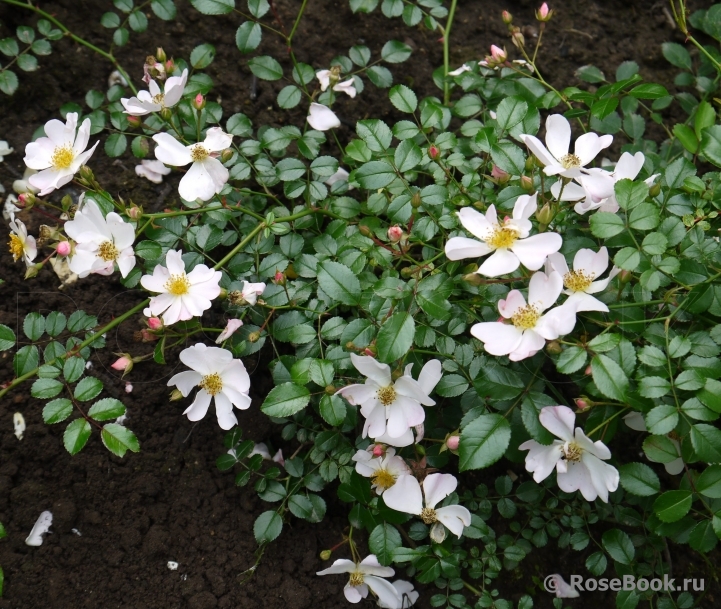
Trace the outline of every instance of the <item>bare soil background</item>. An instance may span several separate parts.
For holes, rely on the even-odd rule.
[[[135,389],[128,395],[118,374],[110,368],[114,351],[149,352],[153,345],[132,342],[142,323],[139,316],[108,338],[108,348],[94,355],[92,373],[102,379],[109,393],[123,400],[129,411],[128,426],[138,434],[142,452],[117,459],[103,448],[96,433],[82,453],[72,458],[62,445],[63,426],[48,427],[41,420],[42,401],[30,398],[28,383],[0,401],[0,519],[9,534],[0,544],[0,563],[5,571],[5,592],[0,609],[74,609],[82,607],[109,609],[204,609],[240,607],[251,609],[328,609],[344,606],[342,577],[316,577],[315,572],[326,567],[318,553],[340,541],[347,522],[346,507],[329,497],[329,515],[320,527],[291,518],[279,541],[269,547],[253,577],[243,583],[255,559],[254,520],[266,507],[251,488],[236,488],[231,474],[218,472],[213,461],[223,452],[222,434],[212,414],[195,426],[181,415],[186,402],[168,403],[166,383],[175,366],[139,365],[128,377]],[[554,17],[544,36],[541,60],[547,78],[558,87],[578,85],[573,71],[591,62],[610,76],[621,61],[637,60],[644,78],[672,88],[676,70],[662,58],[661,42],[683,40],[664,13],[665,2],[582,1],[553,3]],[[240,19],[236,16],[206,17],[193,10],[186,0],[177,0],[179,19],[168,24],[151,17],[147,33],[131,35],[130,43],[115,55],[138,83],[144,58],[162,45],[169,56],[186,57],[201,42],[215,43],[219,53],[207,71],[217,84],[209,99],[222,98],[226,113],[244,112],[258,125],[302,124],[305,110],[280,111],[274,100],[283,83],[259,82],[257,98],[251,100],[251,74],[233,42]],[[438,94],[429,75],[443,60],[437,34],[377,15],[352,15],[346,0],[311,0],[294,41],[297,58],[320,69],[355,43],[368,45],[377,57],[387,39],[400,39],[414,48],[410,61],[392,68],[396,81],[410,85],[421,96]],[[67,39],[53,44],[54,54],[41,58],[39,71],[21,75],[21,85],[15,97],[0,97],[1,135],[16,151],[0,165],[0,181],[7,190],[23,171],[23,150],[37,126],[58,115],[59,106],[71,100],[82,105],[87,89],[105,90],[111,64]],[[31,282],[22,281],[23,270],[2,247],[0,253],[0,322],[15,328],[26,312],[80,309],[97,316],[102,325],[143,299],[141,291],[127,290],[113,279],[92,276],[58,292],[56,276],[46,268]],[[460,2],[451,45],[453,67],[484,56],[492,43],[511,47],[499,13],[510,9],[519,25],[535,26],[535,1],[468,0]],[[158,187],[135,176],[131,155],[110,161],[99,149],[89,164],[107,191],[157,212],[177,199],[177,174]],[[501,578],[502,597],[517,599],[533,587],[531,576],[578,572],[590,551],[558,550],[553,542]],[[110,35],[98,22],[111,3],[94,0],[61,0],[39,4],[76,34],[105,49]],[[252,374],[252,408],[238,415],[245,437],[280,445],[278,434],[258,408],[271,383],[266,367],[271,355],[262,351],[257,359],[245,362]],[[384,92],[369,85],[357,99],[340,101],[341,138],[350,137],[355,121],[369,116],[398,119]],[[32,14],[0,2],[0,38],[10,35],[18,25],[38,22]],[[54,512],[53,532],[38,549],[23,543],[41,510]],[[708,578],[705,565],[690,558],[684,546],[671,549],[676,574]],[[292,23],[297,1],[275,0],[276,11],[287,29]],[[11,416],[21,410],[29,426],[20,443],[12,433]],[[613,597],[596,594],[566,603],[578,607],[592,598],[602,607],[614,605]],[[283,47],[265,35],[261,52],[283,58]],[[0,359],[0,383],[12,379],[11,352]],[[36,214],[21,216],[33,232],[46,221]],[[536,606],[551,607],[551,595],[534,593]],[[418,607],[428,607],[434,588],[423,589]],[[717,588],[705,597],[704,606],[713,607],[719,596]],[[489,483],[504,470],[475,477]],[[7,241],[7,226],[0,225],[0,240]],[[169,560],[180,563],[177,572],[166,568]],[[637,459],[638,447],[628,447],[632,459]],[[492,523],[501,533],[505,523]]]

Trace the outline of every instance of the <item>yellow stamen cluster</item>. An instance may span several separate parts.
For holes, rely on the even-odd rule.
[[[583,450],[577,443],[573,442],[563,447],[564,455],[567,461],[572,462],[580,462]]]
[[[394,485],[396,481],[395,477],[387,470],[383,469],[378,469],[371,477],[372,484],[379,488],[382,491],[386,490]]]
[[[116,260],[120,254],[120,252],[111,241],[105,241],[99,246],[98,251],[98,256],[103,260],[107,262]]]
[[[540,317],[540,313],[534,305],[527,305],[527,306],[519,308],[511,318],[513,325],[520,330],[528,330],[534,328],[537,322]]]
[[[519,236],[519,235],[516,229],[511,227],[504,227],[498,226],[486,241],[489,247],[495,250],[498,249],[506,249],[511,247],[515,243]]]
[[[581,167],[581,160],[577,155],[569,153],[563,156],[560,160],[561,164],[565,169],[576,168]]]
[[[61,147],[56,147],[51,158],[52,167],[56,170],[65,169],[69,168],[72,164],[75,158],[74,152],[71,146],[66,145]]]
[[[431,524],[437,521],[437,517],[435,509],[425,507],[421,512],[420,516],[425,524]]]
[[[211,154],[203,145],[197,144],[191,148],[191,157],[193,162],[199,162],[204,160]]]
[[[218,373],[213,373],[203,377],[201,381],[198,386],[203,389],[212,396],[214,396],[222,391],[223,385],[222,379]]]
[[[563,280],[566,288],[574,292],[584,292],[589,288],[595,277],[594,273],[587,274],[584,270],[579,271],[570,271],[564,275]]]
[[[377,392],[377,396],[379,400],[384,406],[388,406],[394,402],[396,398],[396,392],[393,386],[381,387]]]
[[[175,296],[181,296],[187,294],[191,285],[185,273],[178,275],[171,275],[164,287],[167,292]]]
[[[364,582],[363,574],[359,572],[354,572],[350,574],[349,583],[350,586],[361,586]]]
[[[164,94],[162,93],[158,93],[158,94],[152,97],[152,103],[160,105],[164,105]]]
[[[8,242],[10,252],[13,256],[14,262],[24,255],[24,246],[23,242],[20,237],[14,234],[11,234],[9,244]]]

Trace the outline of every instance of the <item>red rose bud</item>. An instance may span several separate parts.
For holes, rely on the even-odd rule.
[[[388,228],[388,238],[390,241],[395,243],[400,241],[403,235],[402,229],[397,225]]]
[[[584,396],[575,399],[575,403],[578,409],[581,410],[585,410],[589,408],[590,408],[591,404],[589,400]]]
[[[142,123],[142,119],[141,118],[137,116],[130,115],[126,117],[128,123],[132,128],[136,128],[140,127]]]
[[[63,257],[69,255],[71,248],[69,241],[62,241],[57,244],[56,249],[58,255]]]
[[[27,192],[28,193],[23,193],[18,196],[18,202],[21,207],[30,209],[36,201],[36,197],[33,193]]]
[[[549,9],[548,5],[544,2],[541,6],[536,12],[536,17],[538,21],[543,22],[548,22],[552,17],[553,11]]]
[[[458,435],[453,435],[448,438],[446,442],[446,446],[451,450],[457,450],[459,446],[460,438]]]
[[[381,457],[384,453],[384,447],[379,444],[375,444],[373,448],[373,455],[376,457]]]
[[[433,144],[429,146],[428,151],[428,156],[433,160],[437,160],[440,156],[440,151],[438,147]]]
[[[202,110],[205,106],[206,103],[204,98],[202,94],[198,93],[194,99],[193,102],[193,107],[197,110]]]
[[[508,25],[512,23],[513,18],[512,14],[509,11],[505,10],[502,13],[502,19],[503,23]]]
[[[163,323],[161,319],[157,317],[150,317],[148,320],[148,326],[149,326],[151,330],[158,330],[162,328],[163,327]]]
[[[280,271],[276,271],[274,278],[274,283],[278,284],[279,285],[285,285],[286,281],[286,276]]]

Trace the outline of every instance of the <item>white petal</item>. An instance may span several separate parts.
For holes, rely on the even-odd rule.
[[[155,157],[166,165],[177,166],[183,166],[192,162],[191,153],[189,149],[173,137],[167,133],[160,133],[153,136],[153,139],[158,145],[155,150]]]
[[[519,257],[512,252],[506,249],[497,249],[489,258],[485,260],[476,273],[489,277],[496,277],[510,273],[516,270],[520,265]],[[517,240],[515,246],[522,242]]]
[[[505,299],[499,300],[498,305],[499,311],[504,318],[509,319],[520,309],[526,306],[526,301],[522,293],[518,290],[511,290]]]
[[[417,381],[408,376],[402,376],[395,381],[394,388],[397,393],[423,405],[430,406],[435,405],[435,401],[430,398],[421,388]]]
[[[232,142],[233,136],[224,132],[220,127],[215,127],[208,129],[205,139],[203,143],[205,148],[206,148],[213,152],[219,152],[231,146]]]
[[[434,359],[426,362],[419,375],[418,379],[418,383],[421,389],[426,395],[430,395],[443,375],[441,361]]]
[[[321,91],[326,91],[329,86],[330,82],[330,70],[321,70],[315,73],[320,83]]]
[[[370,554],[360,562],[357,569],[360,573],[382,577],[392,577],[395,573],[393,568],[380,565],[380,564],[377,558],[374,554]]]
[[[368,356],[361,356],[351,353],[350,355],[353,365],[361,374],[374,381],[381,387],[391,386],[392,382],[390,367],[386,364],[378,362],[375,358]]]
[[[319,131],[326,131],[340,126],[340,121],[333,111],[326,106],[316,103],[311,103],[307,120],[311,127]]]
[[[520,361],[536,354],[545,344],[544,338],[539,334],[532,330],[525,330],[521,340],[516,346],[512,352],[508,354],[510,361]]]
[[[597,134],[590,132],[582,135],[576,140],[575,145],[574,153],[580,160],[581,166],[585,166],[593,160],[602,149],[600,138]]]
[[[425,496],[425,505],[429,508],[433,508],[455,490],[457,486],[457,480],[453,475],[449,474],[434,473],[427,476],[424,480],[423,485],[423,489]]]
[[[176,386],[183,396],[187,397],[192,390],[200,383],[203,378],[201,374],[193,370],[189,370],[176,374],[168,381],[167,386]]]
[[[367,576],[363,579],[370,589],[378,596],[379,602],[387,606],[400,607],[401,602],[401,598],[398,592],[392,584],[386,580],[373,576]]]
[[[222,392],[214,395],[215,402],[216,414],[219,425],[223,430],[229,430],[238,423],[237,419],[233,411],[233,407],[228,397]]]
[[[557,272],[562,277],[569,272],[569,268],[566,261],[564,256],[560,252],[556,252],[549,255],[547,259],[547,275],[548,273],[548,269],[550,264],[550,269]]]
[[[614,491],[618,488],[619,480],[619,473],[617,469],[610,464],[606,463],[588,452],[583,452],[581,462],[587,469],[592,484],[599,496],[604,502],[608,502],[608,493]]]
[[[164,96],[163,105],[169,108],[177,104],[183,94],[185,86],[187,82],[188,70],[184,69],[180,77],[175,76],[167,79],[164,88]]]
[[[420,514],[423,508],[423,497],[420,485],[413,475],[403,475],[398,478],[393,486],[385,491],[383,495],[383,499],[387,506],[397,511],[416,515]]]
[[[547,590],[549,592],[555,592],[556,598],[577,598],[580,594],[575,588],[575,587],[565,582],[560,574],[554,574],[546,577],[543,583],[548,585]]]
[[[367,596],[367,587],[363,584],[360,586],[351,586],[350,584],[346,584],[344,588],[344,596],[349,602],[354,604],[359,602]],[[360,591],[362,590],[366,593],[364,594]]]
[[[536,272],[531,278],[529,284],[528,298],[529,304],[533,305],[543,312],[554,304],[560,295],[563,288],[563,280],[560,274],[554,271],[550,275],[540,272]]]
[[[186,174],[181,180],[178,189],[180,196],[187,201],[194,201],[198,199],[202,201],[209,201],[213,196],[221,191],[229,176],[228,170],[216,159],[210,157],[201,162],[194,162]]]
[[[543,426],[554,435],[566,442],[572,442],[574,439],[575,414],[571,409],[565,406],[548,406],[541,409],[539,416],[539,420]]]
[[[445,246],[445,253],[448,259],[454,261],[469,258],[475,258],[487,255],[493,250],[484,243],[476,240],[463,237],[454,237],[449,239]]]
[[[459,505],[452,505],[439,508],[436,511],[436,518],[454,534],[460,538],[463,532],[464,527],[471,525],[471,515],[468,509]]]
[[[205,417],[211,401],[211,396],[202,388],[197,394],[193,403],[182,413],[186,415],[190,421],[199,421]]]
[[[601,312],[608,312],[609,310],[607,305],[590,294],[583,292],[576,292],[571,294],[564,304],[568,308],[572,309],[576,312],[596,311]],[[563,333],[567,334],[568,332]]]
[[[533,155],[537,157],[544,166],[555,165],[557,162],[539,139],[531,135],[523,134],[519,136],[529,149]]]
[[[532,195],[522,195],[518,197],[514,205],[513,214],[513,220],[528,220],[536,211],[538,206],[537,203],[537,192]]]
[[[489,233],[493,231],[496,223],[495,212],[495,207],[491,206],[492,209],[487,210],[491,213],[491,218],[469,207],[462,208],[458,213],[459,220],[465,229],[478,238],[484,240],[488,237]]]
[[[337,559],[331,566],[324,570],[317,572],[316,575],[338,574],[347,573],[353,573],[356,569],[356,565],[353,561],[345,559]]]
[[[551,154],[558,160],[561,160],[563,156],[568,155],[571,136],[571,127],[569,121],[563,116],[559,114],[549,115],[546,121],[546,134],[545,139],[546,145]]]
[[[516,241],[511,248],[513,253],[527,269],[535,271],[542,267],[548,255],[558,251],[561,247],[563,242],[562,237],[557,233],[550,232],[538,234],[522,239]]]
[[[530,450],[525,459],[525,466],[527,471],[533,473],[534,480],[539,483],[550,475],[558,462],[563,456],[562,445],[559,441],[555,441],[550,445],[543,445],[533,440],[528,440],[519,446],[519,450]]]
[[[631,412],[623,417],[624,421],[628,427],[634,430],[639,431],[645,432],[646,428],[645,421],[642,413],[638,412]]]
[[[482,322],[472,326],[471,330],[471,334],[483,342],[485,350],[492,355],[508,355],[522,342],[523,332],[511,324],[507,324],[496,322]]]

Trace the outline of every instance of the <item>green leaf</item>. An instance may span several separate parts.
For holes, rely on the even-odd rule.
[[[528,104],[520,97],[508,97],[500,102],[496,109],[496,120],[500,129],[505,131],[509,130],[522,121],[526,116],[528,112]]]
[[[306,387],[297,385],[293,383],[285,383],[275,387],[269,392],[260,409],[269,416],[276,417],[288,417],[305,408],[310,400],[310,392]]]
[[[704,387],[697,395],[698,399],[706,406],[715,412],[721,413],[721,382],[711,378],[707,378]]]
[[[265,15],[270,9],[270,5],[268,0],[248,0],[248,7],[249,11],[255,18],[259,19]]]
[[[556,363],[558,371],[565,374],[571,374],[581,369],[585,365],[587,358],[587,353],[585,349],[573,346],[564,350],[559,357]]]
[[[118,46],[123,46],[128,43],[129,37],[129,32],[125,27],[117,28],[113,34],[113,42]]]
[[[687,49],[683,46],[677,43],[669,42],[662,43],[662,52],[665,58],[673,65],[682,69],[690,71],[692,70],[692,64],[691,57]]]
[[[602,536],[602,544],[604,548],[615,561],[624,565],[630,565],[635,556],[635,549],[629,535],[618,529],[612,529],[605,532]]]
[[[226,14],[232,11],[235,6],[235,0],[190,0],[191,4],[200,12],[206,15],[217,15]]]
[[[369,548],[371,553],[376,555],[380,564],[385,566],[390,565],[393,561],[393,551],[402,545],[401,535],[395,527],[388,523],[384,523],[376,526],[371,533],[368,540]]]
[[[151,8],[155,15],[162,20],[168,21],[174,19],[177,13],[177,11],[173,0],[152,0],[151,4]]]
[[[648,197],[649,187],[645,182],[634,182],[629,179],[624,179],[617,181],[614,187],[615,195],[620,207],[628,211],[632,210],[644,201]]]
[[[639,84],[628,92],[629,95],[638,99],[649,99],[651,100],[663,98],[669,95],[667,89],[661,85],[653,83]]]
[[[39,358],[38,348],[34,345],[26,345],[17,351],[13,359],[13,367],[16,377],[26,374],[34,369],[38,366]]]
[[[716,121],[716,112],[711,104],[707,101],[703,99],[699,104],[696,110],[696,114],[694,120],[694,127],[695,133],[698,138],[702,138],[702,133],[707,129],[712,127]]]
[[[713,524],[711,520],[704,520],[696,525],[689,535],[689,544],[691,548],[699,552],[704,553],[710,552],[718,544],[718,539],[715,533]]]
[[[383,60],[389,63],[400,63],[406,61],[412,53],[411,47],[401,42],[393,40],[386,42],[381,51],[381,56]]]
[[[271,542],[279,536],[282,530],[283,523],[281,517],[274,511],[265,511],[256,520],[253,528],[255,539],[259,544]]]
[[[128,450],[135,452],[139,452],[140,448],[139,443],[134,433],[125,427],[115,423],[109,423],[103,426],[101,433],[101,438],[103,443],[108,450],[117,456],[123,457]]]
[[[82,418],[78,418],[71,422],[66,429],[63,436],[63,440],[65,448],[71,455],[75,455],[85,446],[91,434],[91,427],[89,422]]]
[[[216,49],[212,44],[205,43],[195,47],[190,55],[190,64],[195,69],[203,69],[212,63],[216,53]]]
[[[116,419],[126,413],[126,407],[118,400],[114,398],[104,398],[93,404],[87,414],[96,421],[106,421],[112,419]]]
[[[392,133],[389,127],[383,121],[376,119],[370,120],[362,120],[357,122],[356,127],[356,132],[363,140],[371,151],[376,152],[384,152],[390,146],[392,139]]]
[[[44,406],[42,415],[45,423],[52,424],[60,422],[68,418],[72,414],[73,408],[72,402],[66,398],[60,398],[49,402]]]
[[[721,498],[721,465],[711,465],[704,470],[698,478],[695,485],[696,491],[708,497],[715,499]]]
[[[664,464],[669,463],[675,460],[679,457],[679,453],[676,447],[668,437],[664,435],[651,435],[644,440],[643,447],[644,452],[650,461]]]
[[[24,54],[17,57],[17,64],[20,69],[27,72],[31,72],[38,69],[38,63],[37,58],[32,55],[28,54]]]
[[[16,337],[14,331],[9,327],[0,323],[0,351],[5,351],[10,349],[15,346],[16,342]]]
[[[354,273],[346,266],[340,263],[328,260],[325,260],[318,264],[317,271],[318,282],[321,289],[331,298],[336,301],[349,305],[356,305],[360,302],[361,292],[360,282]]]
[[[646,425],[649,432],[656,435],[661,435],[666,434],[673,430],[677,425],[679,416],[676,407],[666,404],[662,404],[649,411],[645,416]]]
[[[605,554],[601,551],[597,551],[592,554],[586,559],[585,564],[586,567],[593,575],[598,576],[602,575],[605,571],[607,567],[607,560]]]
[[[415,331],[415,324],[413,316],[406,312],[396,312],[387,319],[383,324],[378,334],[376,344],[378,352],[377,355],[379,361],[385,363],[391,363],[400,358],[407,353],[412,344]]]
[[[363,189],[372,190],[376,190],[387,186],[397,177],[394,169],[387,161],[371,161],[364,164],[355,171],[355,177]]]
[[[688,490],[676,490],[672,491],[668,491],[660,495],[655,501],[653,507],[655,513],[660,520],[667,523],[676,522],[685,516],[690,510],[692,503],[692,493]]]
[[[494,413],[481,415],[463,428],[460,439],[459,452],[459,467],[460,471],[485,468],[499,460],[505,452],[509,444],[511,436],[511,429],[508,420],[499,414]]]
[[[31,395],[36,398],[45,399],[53,397],[62,391],[64,384],[58,381],[50,378],[38,378],[31,387]]]
[[[8,69],[3,70],[5,71],[0,71],[0,91],[8,95],[13,95],[16,90],[17,90],[19,83],[18,79],[15,73]]]
[[[342,424],[346,416],[346,406],[344,401],[338,396],[333,396],[325,395],[320,399],[319,410],[322,417],[330,426],[338,426]]]
[[[586,65],[576,69],[575,76],[579,79],[592,84],[602,82],[606,80],[603,72],[595,66],[590,65]]]
[[[592,358],[591,365],[592,375],[594,382],[601,393],[607,397],[616,400],[623,401],[629,384],[628,378],[624,371],[615,361],[604,355],[597,355]]]
[[[673,134],[678,139],[685,149],[694,154],[698,153],[699,142],[697,136],[691,128],[683,124],[679,123],[673,126]]]
[[[621,233],[625,230],[625,225],[622,218],[613,213],[607,212],[596,212],[590,219],[590,225],[592,234],[596,237],[603,239],[609,238]]]
[[[701,152],[707,159],[715,165],[721,167],[721,125],[715,125],[704,130],[701,137]]]
[[[617,347],[621,340],[621,335],[612,333],[610,334],[601,334],[592,339],[588,344],[589,348],[596,353],[602,353],[610,351]]]
[[[49,313],[45,321],[45,330],[52,338],[57,336],[66,328],[67,318],[63,313],[54,310],[53,312]]]
[[[715,427],[704,424],[696,424],[691,427],[690,436],[693,448],[697,456],[704,461],[708,463],[721,463],[721,431]]]
[[[420,164],[423,157],[423,154],[417,144],[411,139],[401,142],[396,149],[394,156],[394,162],[399,171],[403,173],[410,171]]]
[[[642,203],[634,208],[629,215],[629,226],[637,230],[650,230],[658,226],[660,222],[660,216],[658,208],[654,205],[649,203]]]
[[[301,91],[296,85],[288,85],[279,91],[277,98],[278,106],[284,109],[289,109],[293,108],[299,104],[302,96]]]
[[[101,17],[100,23],[103,27],[111,29],[120,26],[121,21],[119,16],[112,12],[105,12]]]
[[[103,389],[103,383],[98,378],[92,377],[86,377],[79,381],[74,390],[74,398],[80,401],[88,401],[96,397]]]
[[[37,313],[33,312],[26,316],[23,323],[23,330],[25,334],[30,340],[35,341],[39,340],[42,335],[45,331],[45,317]]]
[[[620,479],[621,486],[628,492],[635,495],[644,497],[653,495],[660,492],[660,482],[655,472],[647,465],[640,463],[628,463],[619,467]]]
[[[269,56],[260,56],[252,58],[248,63],[248,66],[254,75],[263,80],[274,81],[283,77],[283,70],[280,64],[273,58]]]
[[[374,66],[369,68],[366,73],[370,81],[376,86],[380,88],[387,88],[391,86],[393,82],[393,78],[391,72],[386,68],[382,66]]]
[[[406,113],[413,113],[417,109],[418,103],[416,94],[411,89],[404,85],[400,84],[391,88],[389,92],[389,97],[392,104],[400,111]]]
[[[592,115],[601,121],[610,114],[615,111],[619,104],[619,97],[605,97],[607,98],[602,98],[594,102],[590,110]]]
[[[260,45],[262,38],[262,29],[259,23],[251,21],[247,21],[240,25],[236,33],[236,44],[241,53],[248,53],[253,51]]]
[[[112,158],[117,157],[123,154],[127,147],[127,136],[121,133],[112,133],[106,141],[104,148],[107,155]]]
[[[525,170],[525,157],[523,151],[516,145],[508,141],[502,141],[491,146],[491,156],[494,163],[501,169],[512,175],[522,175]]]
[[[671,384],[667,379],[656,376],[649,376],[641,379],[639,386],[639,394],[644,397],[653,399],[658,398],[670,393],[671,389]],[[653,432],[650,433],[667,433],[665,432]]]

